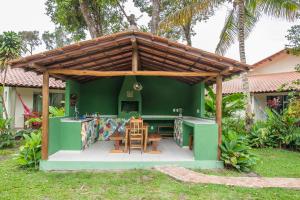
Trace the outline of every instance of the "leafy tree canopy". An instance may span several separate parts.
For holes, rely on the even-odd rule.
[[[70,34],[66,31],[65,31],[63,27],[57,27],[54,32],[46,31],[42,34],[42,39],[45,44],[47,50],[51,50],[55,48],[64,47],[62,46],[68,45],[74,40]]]
[[[39,31],[22,31],[18,33],[20,35],[22,42],[22,53],[24,54],[28,53],[32,55],[36,47],[42,44],[39,35]]]
[[[92,38],[100,36],[106,34],[117,32],[125,28],[127,25],[124,21],[122,13],[120,10],[119,3],[123,4],[125,0],[67,0],[47,0],[45,4],[46,6],[46,14],[51,17],[51,20],[56,24],[65,28],[66,30],[74,35],[76,40],[84,39],[86,36],[86,32],[89,31]]]
[[[288,43],[287,47],[292,50],[291,51],[293,54],[300,55],[300,25],[295,25],[291,27],[288,31],[288,35],[286,37],[289,42],[289,45]]]
[[[187,20],[186,23],[165,23],[161,24],[161,28],[159,34],[165,37],[170,38],[174,40],[183,40],[187,41],[187,43],[191,45],[191,36],[195,35],[195,31],[193,29],[196,23],[200,21],[204,21],[214,14],[212,9],[204,13],[197,13]],[[171,15],[177,11],[193,2],[195,0],[160,0],[160,14],[159,18],[164,21]],[[152,17],[152,11],[153,7],[150,0],[133,0],[135,5],[135,6],[139,8],[141,12],[146,13],[150,17]],[[148,28],[150,29],[152,21],[148,22]]]
[[[14,59],[20,56],[21,54],[21,50],[22,42],[20,37],[16,32],[10,31],[8,32],[3,32],[3,34],[0,34],[0,65],[1,69],[7,68],[6,67],[9,61]]]

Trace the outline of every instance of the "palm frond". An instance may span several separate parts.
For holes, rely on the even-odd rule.
[[[171,28],[169,27],[175,26],[184,25],[188,23],[196,14],[202,13],[204,14],[210,11],[211,8],[215,8],[216,7],[220,4],[221,0],[192,0],[190,4],[175,12],[174,14],[170,15],[159,23],[159,29],[162,29],[167,30]]]
[[[231,45],[234,44],[235,41],[237,37],[238,32],[237,21],[237,12],[235,9],[231,9],[233,10],[230,10],[226,18],[224,27],[220,35],[219,43],[218,43],[215,51],[217,54],[224,55]]]
[[[230,10],[226,18],[225,24],[223,29],[220,35],[219,43],[218,44],[215,51],[217,54],[224,55],[226,52],[237,39],[238,35],[238,13],[237,9],[233,8],[234,9]],[[248,37],[255,26],[260,16],[260,13],[255,9],[256,5],[251,1],[247,4],[245,4],[244,11],[245,15],[244,16],[245,35],[246,39]]]
[[[300,5],[299,1],[295,0],[258,0],[257,6],[260,11],[269,16],[286,19],[286,20],[291,21],[295,20],[299,14]]]

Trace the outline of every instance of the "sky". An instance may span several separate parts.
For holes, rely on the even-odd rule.
[[[54,30],[55,25],[51,21],[50,17],[45,14],[45,0],[0,0],[0,32],[9,31],[37,30],[41,32]],[[263,16],[254,29],[250,36],[246,41],[246,46],[247,62],[251,64],[255,63],[262,59],[283,49],[287,43],[285,36],[289,28],[296,23],[300,24],[300,21],[292,23],[286,21]],[[224,6],[215,12],[217,13],[206,22],[198,23],[195,27],[195,32],[197,33],[192,39],[193,46],[213,53],[218,42],[220,32],[221,32],[229,6]],[[224,56],[239,60],[239,55],[238,46],[237,43],[231,47]],[[125,7],[128,14],[134,14],[138,17],[142,15],[139,11],[139,9],[134,7],[133,3],[129,0]],[[146,24],[148,23],[149,17],[145,14],[138,20],[138,25]],[[45,47],[40,47],[35,52],[43,51]]]

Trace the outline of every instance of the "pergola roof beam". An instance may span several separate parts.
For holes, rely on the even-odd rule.
[[[80,70],[60,69],[51,69],[53,70],[48,70],[49,74],[60,74],[67,75],[88,76],[97,76],[101,77],[110,76],[160,76],[181,77],[190,77],[190,76],[194,77],[217,76],[218,74],[219,73],[209,72],[184,72],[164,71],[100,71],[84,70]]]

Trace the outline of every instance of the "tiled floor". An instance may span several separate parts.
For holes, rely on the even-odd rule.
[[[186,148],[182,148],[177,145],[172,138],[168,139],[163,139],[159,144],[158,148],[161,152],[161,154],[152,154],[142,153],[138,150],[132,150],[130,154],[128,153],[122,153],[118,154],[114,153],[109,153],[113,147],[113,143],[110,141],[101,141],[97,142],[87,149],[83,151],[59,151],[49,157],[49,161],[194,161],[193,152]]]

